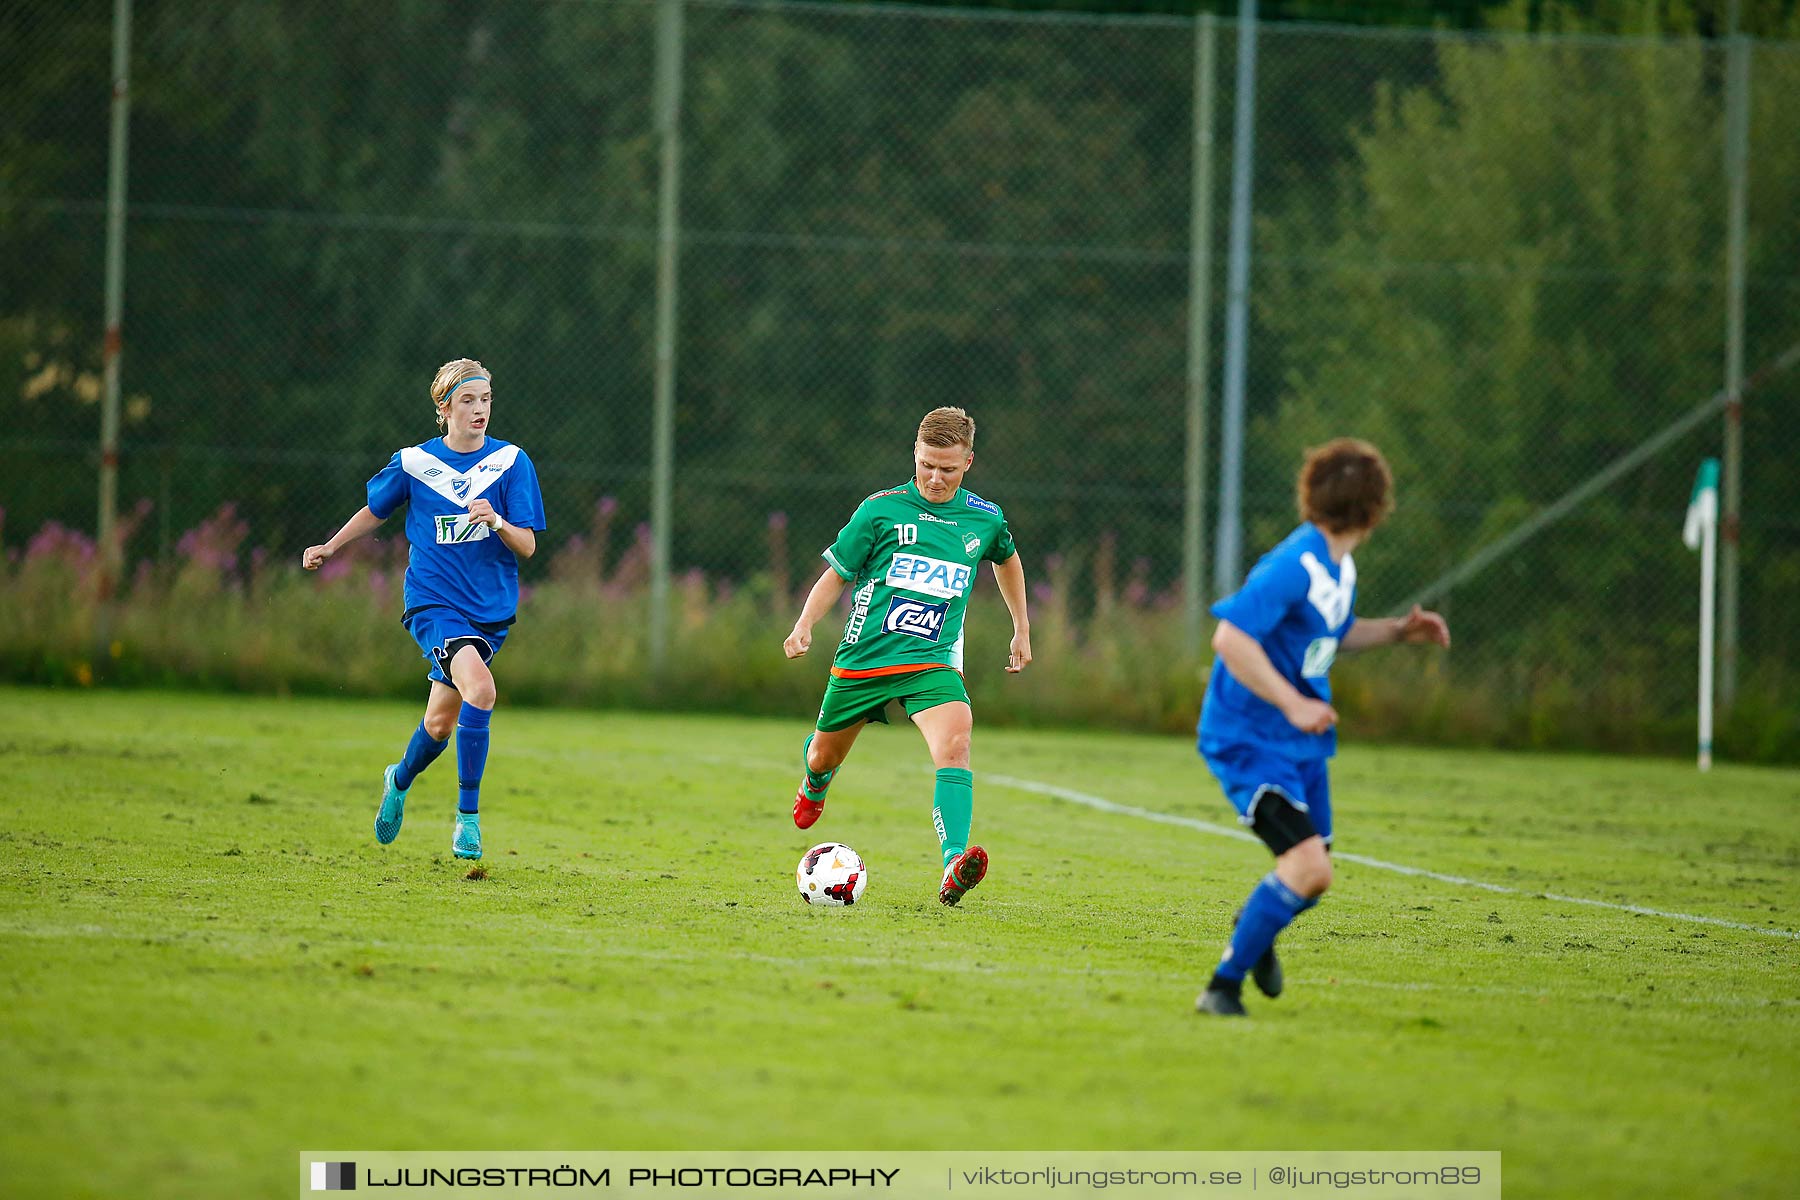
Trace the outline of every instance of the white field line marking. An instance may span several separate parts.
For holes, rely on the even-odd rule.
[[[1760,926],[1724,919],[1547,892],[1538,892],[1390,862],[1361,855],[1333,851],[1333,858],[1385,871],[1505,894],[1531,897],[1733,929],[1790,940],[1800,940],[1800,932]],[[1093,795],[1054,785],[1002,775],[984,774],[983,779],[1009,788],[1058,798],[1106,812],[1134,817],[1241,840],[1260,841],[1244,829],[1120,804]]]

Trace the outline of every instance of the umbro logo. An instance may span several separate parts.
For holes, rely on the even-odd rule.
[[[444,473],[441,469],[433,467],[428,469],[423,472],[423,477],[428,479],[436,477]]]

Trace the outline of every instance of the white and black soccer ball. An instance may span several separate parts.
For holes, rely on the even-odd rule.
[[[862,896],[868,883],[868,870],[860,856],[848,846],[832,841],[813,846],[800,861],[796,871],[796,881],[800,896],[810,904],[836,907],[854,905]]]

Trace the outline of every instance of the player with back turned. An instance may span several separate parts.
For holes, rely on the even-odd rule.
[[[1392,508],[1392,472],[1374,445],[1341,437],[1308,452],[1297,479],[1301,524],[1255,564],[1239,591],[1211,606],[1219,622],[1211,643],[1216,654],[1198,725],[1198,749],[1241,817],[1276,857],[1275,868],[1255,886],[1240,912],[1221,962],[1196,1004],[1201,1013],[1242,1017],[1241,984],[1247,972],[1268,997],[1280,995],[1284,981],[1273,943],[1297,915],[1316,904],[1333,879],[1329,848],[1334,832],[1327,764],[1335,752],[1337,714],[1331,703],[1329,672],[1336,654],[1399,642],[1450,645],[1445,619],[1416,607],[1403,618],[1358,618],[1353,611],[1358,577],[1352,555]]]

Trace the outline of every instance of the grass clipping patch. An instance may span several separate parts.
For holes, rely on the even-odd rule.
[[[462,878],[469,881],[479,881],[487,879],[489,874],[485,866],[478,864],[471,867]]]

